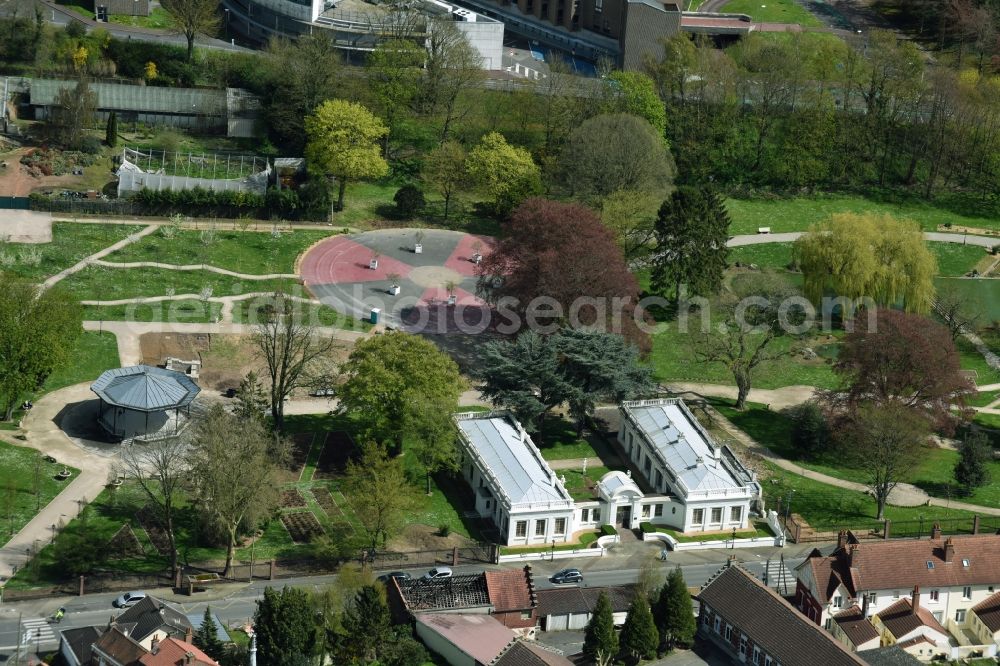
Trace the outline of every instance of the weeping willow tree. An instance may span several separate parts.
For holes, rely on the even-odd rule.
[[[825,294],[848,299],[855,304],[866,298],[872,299],[877,305],[888,306],[902,305],[905,311],[924,314],[930,311],[935,293],[933,279],[937,273],[937,260],[925,243],[919,225],[911,220],[900,220],[886,214],[866,213],[840,213],[811,226],[808,232],[797,240],[794,247],[794,257],[804,274],[804,294],[818,305]]]

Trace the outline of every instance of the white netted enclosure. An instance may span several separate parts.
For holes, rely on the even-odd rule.
[[[215,191],[240,191],[264,196],[271,173],[271,166],[266,158],[250,155],[182,153],[147,149],[143,150],[125,147],[123,151],[120,165],[117,171],[118,180],[118,196],[123,197],[143,189],[176,191],[198,188]]]

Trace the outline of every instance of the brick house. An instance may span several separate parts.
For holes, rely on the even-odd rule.
[[[930,539],[861,541],[849,532],[841,532],[835,551],[827,557],[815,550],[796,570],[797,578],[795,602],[801,612],[817,624],[833,630],[833,616],[853,606],[861,608],[866,617],[883,612],[918,588],[920,597],[915,606],[923,609],[949,633],[955,634],[966,630],[970,610],[993,595],[1000,585],[1000,535],[971,535],[943,538],[936,527]]]
[[[717,573],[700,591],[697,597],[700,603],[698,632],[701,637],[712,642],[731,656],[734,661],[760,666],[858,666],[866,663],[832,636],[807,618],[775,592],[737,565],[729,564]]]

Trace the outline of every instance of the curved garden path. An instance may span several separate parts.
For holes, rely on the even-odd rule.
[[[156,268],[179,271],[206,271],[247,280],[292,279],[297,279],[299,275],[287,273],[261,274],[246,274],[206,264],[181,265],[155,262],[112,262],[96,259],[89,262],[93,265],[119,269],[150,268]]]
[[[83,270],[94,263],[118,250],[128,246],[155,232],[160,226],[155,224],[149,226],[85,258],[73,265],[46,279],[42,284],[42,289],[48,289],[67,277]]]

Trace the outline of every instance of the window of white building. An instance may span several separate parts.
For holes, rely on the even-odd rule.
[[[961,623],[965,622],[966,618],[966,609],[957,609],[955,615],[955,620],[957,623]]]
[[[517,521],[515,527],[515,536],[520,538],[526,537],[527,531],[527,521]]]
[[[939,600],[939,590],[935,589],[931,589],[929,593],[929,597],[931,602],[938,602]]]
[[[650,516],[650,506],[652,505],[643,505],[642,507],[641,516],[644,518],[649,518]]]
[[[657,517],[661,517],[663,513],[663,504],[656,504],[654,510],[654,516]]]
[[[722,522],[722,511],[723,511],[721,507],[711,508],[711,524],[718,524]]]
[[[972,588],[969,586],[964,586],[962,593],[962,598],[969,601],[972,597]]]
[[[566,529],[566,518],[556,518],[554,522],[554,535],[565,535]]]
[[[692,513],[692,522],[697,525],[701,525],[704,521],[704,509],[694,509]]]
[[[535,536],[544,536],[546,531],[546,520],[536,520],[535,525]]]
[[[739,506],[731,507],[730,514],[730,522],[740,522],[742,519],[742,515],[743,507]]]
[[[589,522],[589,517],[590,509],[588,508],[583,508],[581,514],[581,521],[584,522]]]

